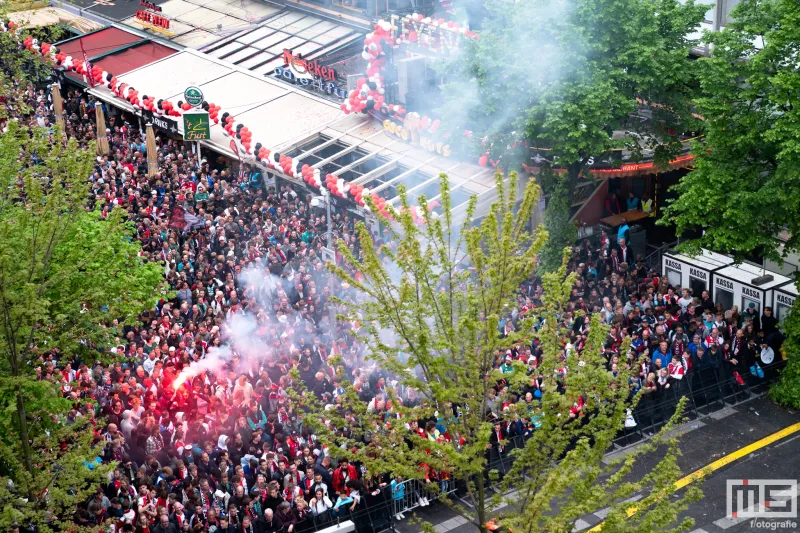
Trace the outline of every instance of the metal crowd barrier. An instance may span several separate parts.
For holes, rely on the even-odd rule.
[[[673,415],[681,398],[687,397],[684,416],[690,420],[709,415],[718,410],[735,405],[766,392],[771,384],[779,377],[779,369],[786,365],[785,359],[763,368],[764,378],[752,375],[749,371],[739,372],[744,383],[739,384],[732,370],[714,367],[701,370],[693,370],[681,380],[671,382],[670,388],[656,393],[645,394],[639,402],[632,414],[636,426],[623,428],[613,443],[620,447],[625,447],[650,437],[662,428]]]

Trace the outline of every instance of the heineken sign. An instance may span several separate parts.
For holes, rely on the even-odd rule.
[[[184,94],[184,98],[187,103],[194,107],[200,107],[203,101],[203,95],[202,91],[198,87],[190,86],[185,90]]]
[[[195,112],[187,112],[183,114],[184,136],[184,141],[197,141],[210,139],[210,130],[209,113],[202,111]]]

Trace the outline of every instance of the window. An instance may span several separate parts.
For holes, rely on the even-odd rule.
[[[719,287],[717,286],[714,299],[715,303],[721,304],[723,309],[726,310],[733,308],[733,292]]]
[[[792,311],[793,305],[789,305],[785,303],[778,301],[775,306],[776,315],[781,325],[782,325],[785,320],[789,315]]]
[[[466,190],[462,187],[457,189],[451,190],[450,194],[451,198],[451,209],[455,209],[467,203],[473,194]]]
[[[748,308],[749,304],[752,303],[755,305],[756,312],[759,316],[761,313],[761,302],[757,300],[743,296],[742,299],[742,305],[739,312],[744,312],[744,310]]]
[[[295,157],[301,154],[306,151],[310,150],[319,146],[329,140],[329,138],[322,135],[318,135],[313,139],[286,152],[286,155],[290,157]]]
[[[693,296],[697,297],[701,297],[703,291],[707,289],[706,282],[696,277],[690,276],[689,279],[689,287]],[[731,294],[731,304],[725,309],[729,309],[732,305],[732,292]]]
[[[681,272],[671,268],[667,267],[665,271],[669,285],[673,287],[680,286],[682,285],[682,276]]]

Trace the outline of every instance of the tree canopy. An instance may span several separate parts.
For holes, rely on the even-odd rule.
[[[303,420],[337,457],[360,461],[371,472],[389,472],[429,482],[424,489],[439,494],[443,471],[449,487],[462,486],[474,511],[466,515],[482,532],[499,504],[509,504],[499,519],[515,531],[571,531],[581,514],[612,505],[604,531],[639,531],[672,526],[686,502],[699,496],[695,490],[681,495],[676,504],[663,492],[678,476],[675,444],[662,434],[621,461],[608,466],[601,460],[625,421],[626,410],[637,402],[628,382],[636,367],[614,374],[606,370],[603,346],[607,333],[598,316],[592,317],[586,349],[579,356],[565,345],[572,324],[565,311],[576,278],[563,267],[542,277],[543,292],[535,297],[539,305],[520,315],[514,313],[521,284],[531,280],[547,233],[540,227],[527,232],[528,213],[541,191],[532,180],[517,207],[516,174],[506,180],[496,175],[498,198],[483,221],[471,221],[477,198],[472,198],[465,227],[453,226],[448,183],[443,175],[441,189],[442,217],[425,212],[425,224],[419,228],[410,214],[405,193],[401,188],[402,207],[393,211],[398,224],[378,247],[363,224],[358,229],[361,254],[358,260],[346,246],[339,246],[345,262],[332,270],[361,294],[358,305],[349,306],[339,318],[359,323],[359,338],[372,348],[363,368],[375,365],[385,370],[387,381],[385,398],[367,404],[360,400],[358,389],[340,374],[339,381],[344,389],[339,407],[321,405],[320,399],[306,392],[299,399],[306,412]],[[509,454],[514,460],[512,469],[500,466],[512,444],[498,433],[498,426],[513,423],[537,428]],[[629,476],[643,454],[666,443],[664,458],[649,474]],[[503,403],[522,388],[535,385],[541,392],[541,400],[513,402],[492,417],[490,405]],[[621,501],[642,490],[648,494],[638,512],[629,517]],[[508,499],[489,490],[491,484],[504,493],[513,487],[520,499]],[[539,359],[535,371],[522,360],[531,355]],[[436,423],[436,430],[419,433],[426,420]]]
[[[734,20],[722,31],[706,35],[706,39],[713,47],[713,55],[698,61],[697,75],[702,88],[702,96],[696,100],[697,110],[705,118],[703,143],[696,146],[696,168],[676,185],[677,198],[665,211],[665,223],[675,224],[679,235],[702,228],[703,234],[683,245],[688,249],[696,251],[701,247],[733,253],[740,259],[757,249],[769,259],[780,260],[782,253],[797,253],[800,240],[800,145],[799,113],[800,77],[797,70],[797,36],[800,31],[800,6],[792,0],[742,0],[733,13]],[[788,239],[782,252],[776,238],[782,231]]]
[[[76,410],[86,401],[77,396],[81,388],[53,368],[48,360],[70,361],[73,370],[108,356],[108,349],[122,333],[121,328],[155,303],[164,280],[159,267],[142,259],[124,210],[114,208],[105,214],[89,208],[89,177],[94,170],[92,149],[79,149],[75,141],[55,142],[61,132],[37,128],[31,129],[9,120],[7,131],[0,135],[0,318],[0,479],[0,501],[5,511],[0,517],[0,526],[8,526],[11,522],[34,523],[46,532],[60,520],[69,521],[76,506],[102,477],[101,469],[89,468],[100,451],[91,449],[91,416],[75,418]]]
[[[695,147],[696,167],[675,186],[676,198],[665,210],[663,223],[674,225],[679,236],[688,233],[700,235],[681,244],[686,252],[695,253],[704,248],[730,253],[740,260],[753,253],[779,262],[788,254],[800,252],[800,106],[800,75],[797,69],[797,37],[800,33],[800,5],[792,0],[742,0],[732,14],[733,20],[724,30],[705,36],[714,53],[698,61],[697,74],[703,94],[696,100],[697,110],[704,118],[704,142]],[[792,355],[779,383],[771,391],[773,398],[795,407],[800,407],[800,360]],[[787,337],[786,352],[795,356],[800,340],[800,324],[795,313],[783,324]]]
[[[575,165],[579,172],[588,158],[622,146],[638,151],[646,147],[655,150],[656,161],[664,161],[681,149],[677,134],[697,128],[691,112],[691,100],[697,89],[690,49],[699,43],[693,37],[708,7],[691,1],[661,0],[582,0],[567,2],[539,0],[511,3],[498,0],[486,3],[487,13],[479,39],[466,41],[464,51],[442,68],[451,83],[445,86],[446,108],[455,112],[446,116],[464,118],[459,127],[473,130],[478,153],[491,148],[495,160],[509,149],[506,141],[483,147],[485,136],[490,143],[509,134],[536,147],[550,149],[563,169]],[[645,102],[660,104],[648,107],[652,120],[643,121],[630,116]],[[611,133],[622,130],[628,134],[614,140]]]

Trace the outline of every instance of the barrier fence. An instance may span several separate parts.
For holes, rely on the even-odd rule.
[[[740,371],[741,383],[732,372],[715,367],[692,371],[681,380],[671,380],[670,387],[659,392],[644,394],[632,414],[636,426],[625,425],[614,441],[615,446],[622,447],[631,445],[651,437],[667,423],[675,412],[681,398],[687,397],[684,416],[692,420],[740,403],[765,392],[770,384],[778,377],[778,370],[787,363],[782,360],[763,368],[764,378]],[[295,529],[295,533],[329,533],[322,530],[335,531],[337,527],[350,527],[350,520],[357,533],[378,533],[388,530],[394,530],[399,515],[427,505],[440,499],[444,496],[462,498],[466,496],[466,486],[463,481],[443,480],[427,483],[414,479],[401,481],[399,490],[393,492],[391,485],[382,486],[375,494],[367,494],[352,512],[348,505],[340,507],[336,512],[331,511],[300,524]],[[489,458],[484,475],[487,491],[496,490],[489,476],[489,470],[496,470],[500,479],[511,470],[513,460],[511,450],[524,447],[530,435],[516,435],[508,438],[503,446],[493,446],[489,451]]]

